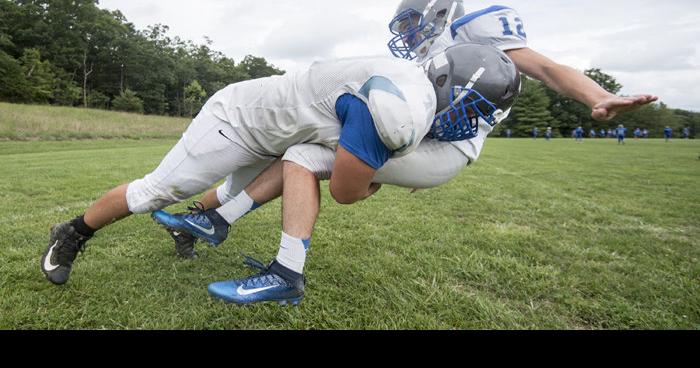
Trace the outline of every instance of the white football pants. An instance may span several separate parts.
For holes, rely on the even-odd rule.
[[[180,140],[165,157],[155,170],[141,179],[131,183],[127,190],[127,203],[131,212],[137,214],[147,213],[164,208],[203,192],[230,173],[245,172],[248,166],[266,167],[273,161],[273,157],[262,156],[249,149],[231,125],[203,109],[190,125]],[[251,181],[250,176],[235,179],[242,182]]]

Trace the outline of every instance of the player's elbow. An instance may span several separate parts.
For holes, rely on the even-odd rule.
[[[346,190],[339,188],[331,183],[330,187],[330,191],[331,195],[335,201],[339,204],[344,205],[351,205],[360,201],[361,198]]]
[[[360,201],[362,199],[355,196],[346,193],[334,191],[331,190],[331,194],[333,198],[338,204],[345,205],[351,205],[356,203]]]

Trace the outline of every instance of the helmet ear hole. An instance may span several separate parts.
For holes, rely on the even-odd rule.
[[[445,9],[441,10],[441,11],[437,13],[436,17],[439,18],[443,18],[445,17],[447,13],[447,9]]]
[[[436,80],[436,82],[437,86],[441,88],[444,87],[445,84],[447,80],[448,76],[446,75],[440,75]]]

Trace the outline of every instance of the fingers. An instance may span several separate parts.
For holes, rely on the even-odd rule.
[[[594,109],[592,112],[592,118],[598,121],[607,121],[611,119],[612,118],[608,116],[609,114],[608,110],[603,108],[597,108],[599,109]]]

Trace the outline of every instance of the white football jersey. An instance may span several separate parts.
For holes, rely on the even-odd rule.
[[[398,157],[412,152],[428,132],[435,114],[436,100],[434,89],[421,67],[413,62],[389,57],[343,59],[313,63],[308,71],[270,77],[233,84],[216,93],[207,103],[206,107],[219,118],[233,125],[251,150],[263,155],[280,156],[291,146],[303,143],[319,144],[336,149],[342,127],[335,111],[336,100],[343,94],[350,93],[367,103],[378,133],[385,145]]]
[[[504,51],[527,47],[527,38],[522,20],[515,10],[504,6],[494,6],[468,14],[454,21],[434,42],[425,58],[418,61],[422,62],[442,52],[449,47],[463,43],[475,43],[491,45]],[[484,145],[484,141],[493,128],[480,119],[479,126],[479,134],[475,139],[455,142],[451,142],[473,162],[477,160]],[[510,111],[508,110],[506,116]]]

